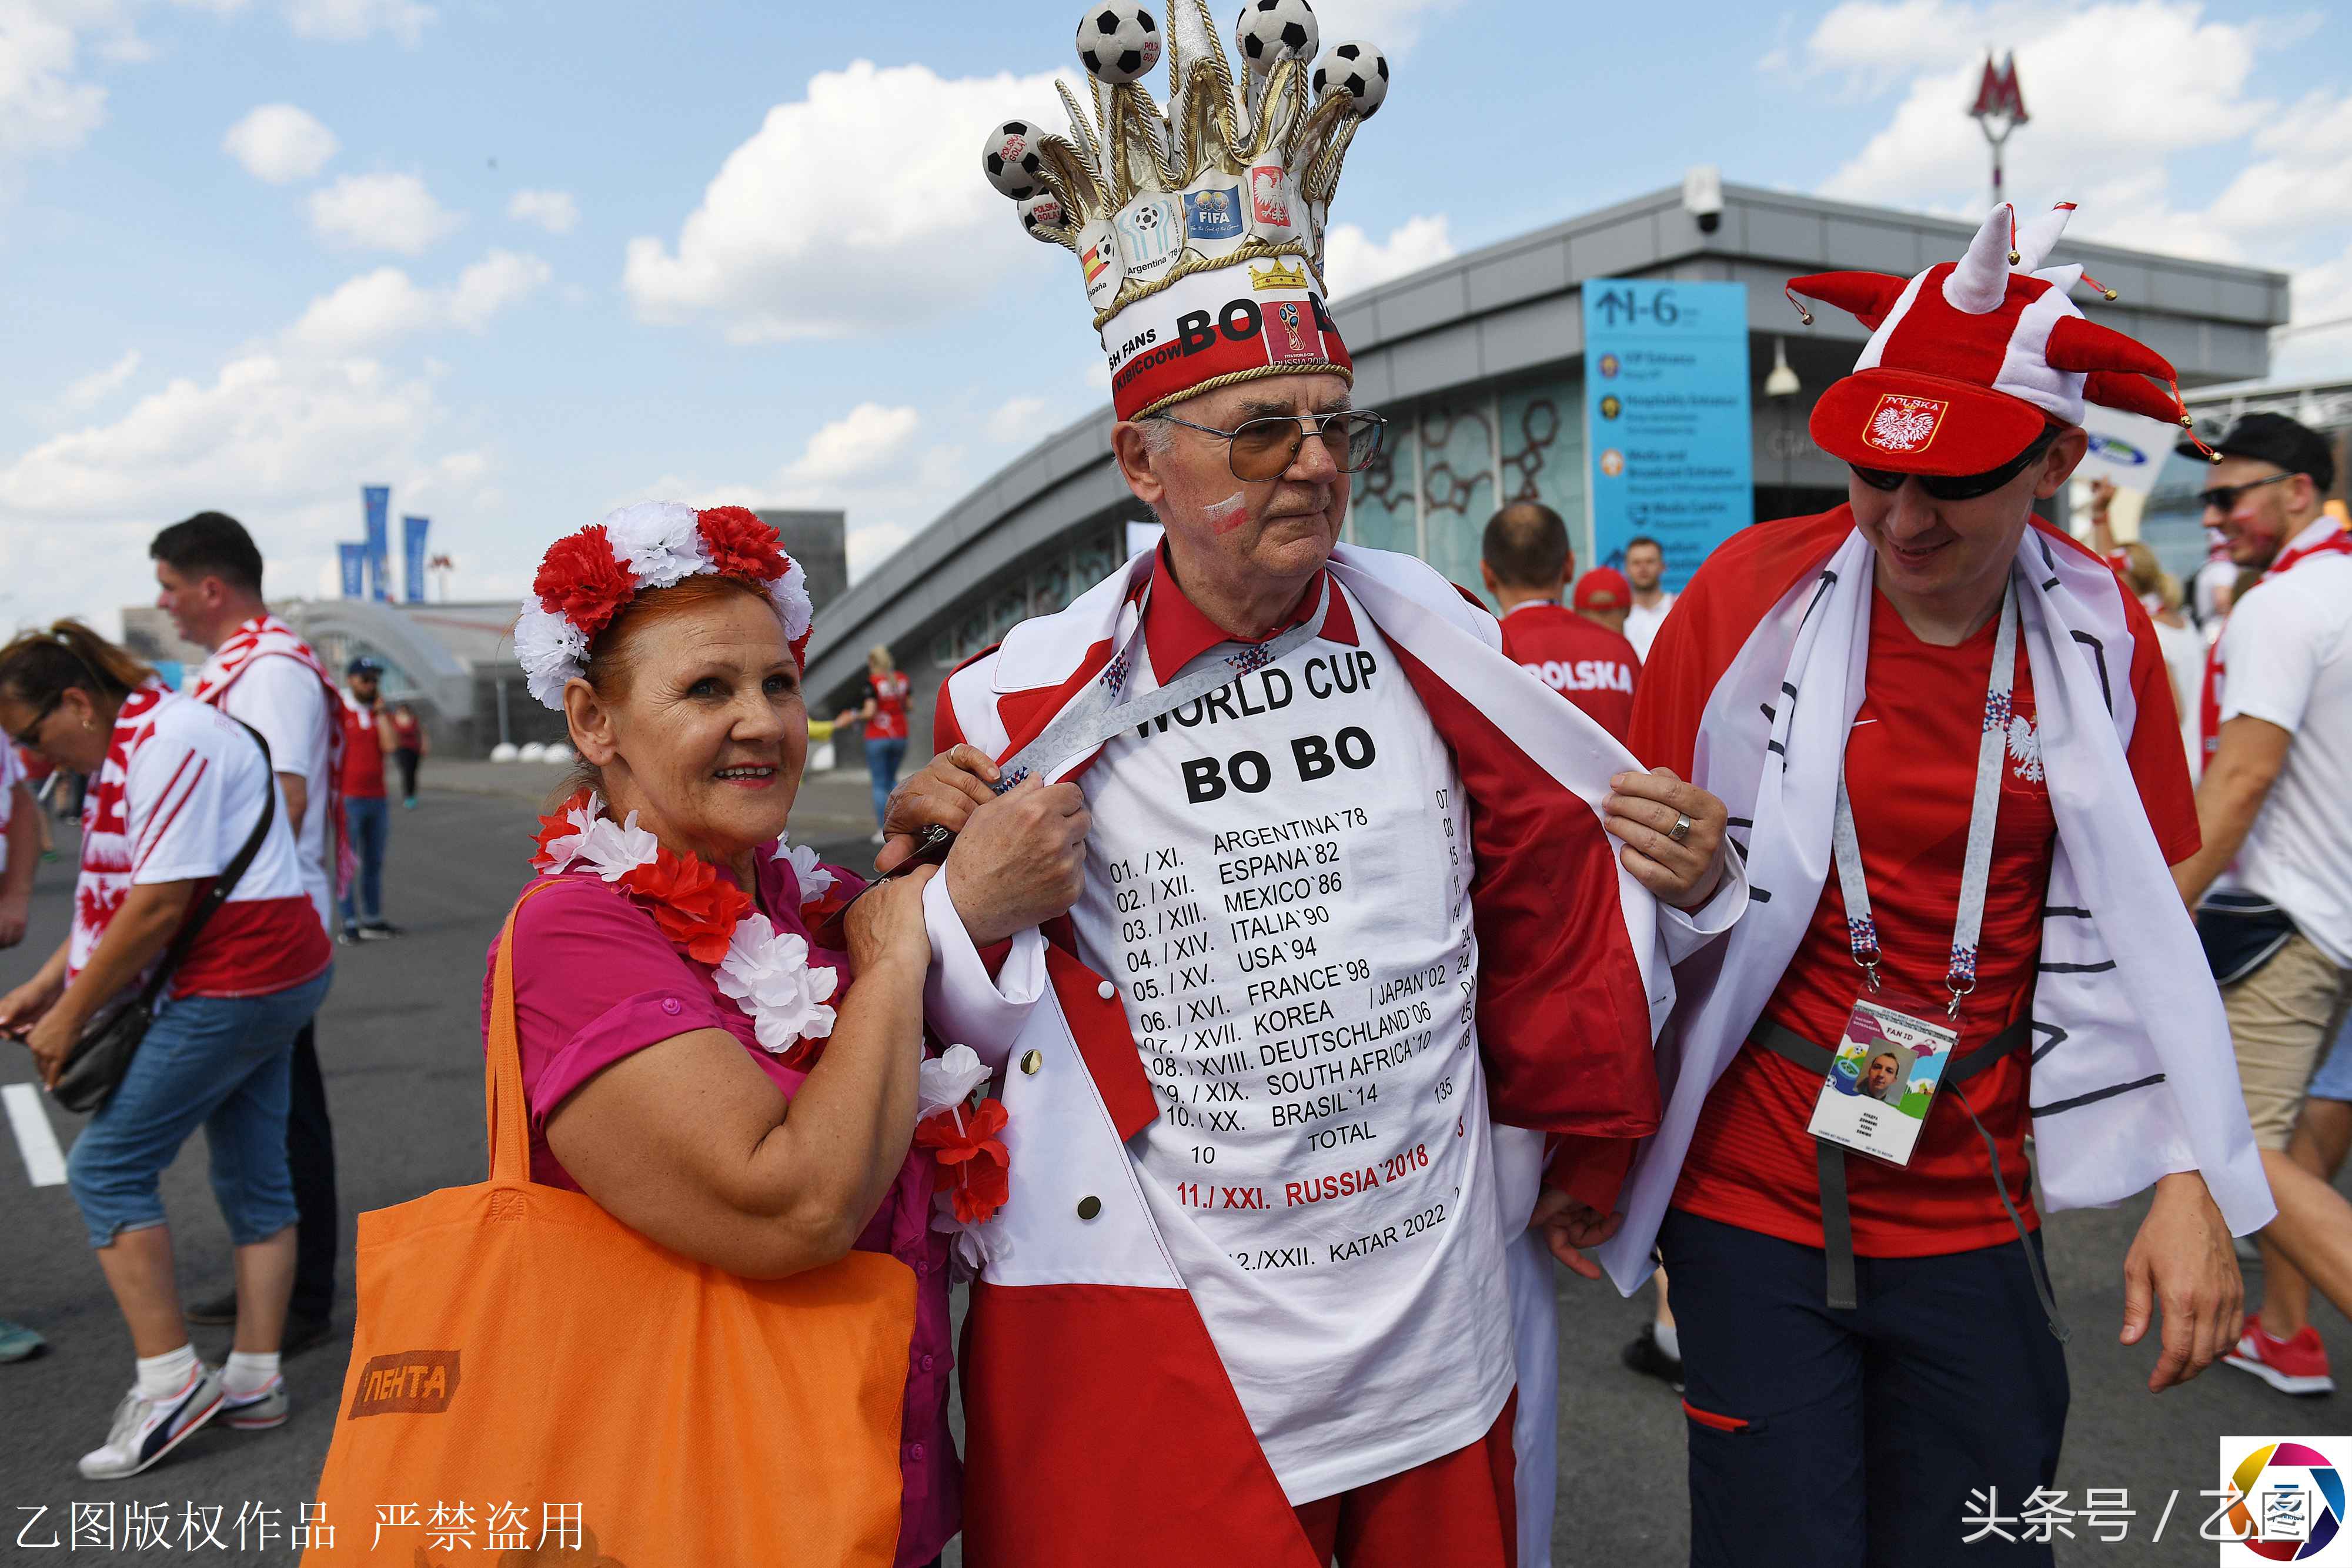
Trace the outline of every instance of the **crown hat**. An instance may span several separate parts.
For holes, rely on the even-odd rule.
[[[1853,371],[1824,392],[1811,415],[1811,435],[1823,451],[1859,466],[1936,476],[1963,476],[1995,469],[2016,456],[2051,423],[2079,424],[2087,402],[2189,426],[2172,364],[2142,343],[2088,320],[2069,296],[2084,283],[2111,300],[2117,297],[2074,266],[2043,267],[2074,208],[2063,203],[2021,225],[2010,204],[1993,208],[1960,260],[1933,266],[1911,279],[1871,272],[1824,273],[1790,279],[1787,292],[1844,308],[1873,331]]]
[[[1006,120],[988,135],[982,172],[996,190],[1016,201],[1027,233],[1076,253],[1110,371],[1116,414],[1129,421],[1222,385],[1279,373],[1335,373],[1352,381],[1352,363],[1326,308],[1321,275],[1328,210],[1358,123],[1377,111],[1388,92],[1389,64],[1378,47],[1358,40],[1334,46],[1311,68],[1320,34],[1308,0],[1245,0],[1234,29],[1240,71],[1228,60],[1205,0],[1173,0],[1169,29],[1138,0],[1093,0],[1079,19],[1076,46],[1089,79],[1090,107],[1056,84],[1072,128],[1068,137],[1042,132],[1032,120]],[[1166,54],[1171,97],[1165,115],[1141,80]]]

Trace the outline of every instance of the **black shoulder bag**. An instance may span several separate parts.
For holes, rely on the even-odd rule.
[[[208,921],[229,896],[265,841],[274,819],[278,787],[267,741],[250,727],[237,721],[261,749],[265,764],[265,800],[259,819],[242,847],[184,917],[182,925],[144,986],[128,1001],[111,1003],[86,1027],[50,1089],[53,1095],[67,1110],[91,1113],[102,1108],[123,1079],[138,1046],[153,1019],[157,1000]]]

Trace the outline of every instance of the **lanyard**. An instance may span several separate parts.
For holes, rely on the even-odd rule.
[[[1029,776],[1097,747],[1126,729],[1139,727],[1274,662],[1319,635],[1339,587],[1335,581],[1324,582],[1322,601],[1312,617],[1262,643],[1224,642],[1195,657],[1167,685],[1130,701],[1120,701],[1136,660],[1142,658],[1148,593],[1129,636],[1087,689],[1072,701],[1037,737],[1004,761],[995,792],[1002,794]]]
[[[1948,1016],[1957,1019],[1962,1000],[1975,988],[1979,937],[1988,886],[2002,768],[2007,751],[2019,620],[2014,580],[2005,587],[1986,698],[1962,881],[1947,978],[1952,996]],[[1881,956],[1841,755],[1832,845],[1847,920],[1850,948],[1874,992],[1878,989]]]

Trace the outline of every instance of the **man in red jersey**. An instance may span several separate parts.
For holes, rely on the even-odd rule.
[[[1695,1564],[1975,1563],[1966,1515],[2011,1513],[2053,1479],[2068,1398],[2062,1317],[2048,1288],[2023,1144],[2032,1128],[2044,1207],[2107,1204],[2155,1189],[2126,1262],[2123,1342],[2137,1343],[2160,1301],[2163,1347],[2150,1390],[2194,1376],[2236,1337],[2243,1296],[2229,1240],[2268,1221],[2273,1208],[2232,1072],[2224,1016],[2168,869],[2200,842],[2162,654],[2144,611],[2099,559],[2032,516],[2084,455],[2084,401],[2177,414],[2159,356],[2084,319],[2065,297],[2080,268],[2040,269],[2065,210],[2021,225],[1998,208],[1964,257],[1911,279],[1846,273],[1794,279],[1792,292],[1848,308],[1874,331],[1857,372],[1825,392],[1811,420],[1814,441],[1853,470],[1846,507],[1741,532],[1706,562],[1657,635],[1637,699],[1631,745],[1646,760],[1685,771],[1726,800],[1755,904],[1727,940],[1717,976],[1680,995],[1667,1114],[1637,1165],[1627,1222],[1601,1252],[1622,1289],[1645,1276],[1654,1243],[1671,1276],[1685,1372]],[[1902,1047],[1899,1103],[1865,1093],[1866,1063]],[[2050,1546],[2018,1538],[1998,1546],[2003,1561],[2050,1563]]]
[[[1641,664],[1629,641],[1564,607],[1559,601],[1575,565],[1565,526],[1557,513],[1540,503],[1521,501],[1506,506],[1489,520],[1483,536],[1481,572],[1486,591],[1500,607],[1504,653],[1590,716],[1619,741],[1625,739],[1633,705],[1634,678]]]

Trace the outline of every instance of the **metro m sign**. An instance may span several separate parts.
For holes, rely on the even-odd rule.
[[[1983,69],[1979,93],[1970,115],[1980,120],[2005,118],[2011,128],[2027,122],[2030,117],[2023,103],[2017,78],[2014,55],[2011,51],[1998,66],[1989,52]]]

